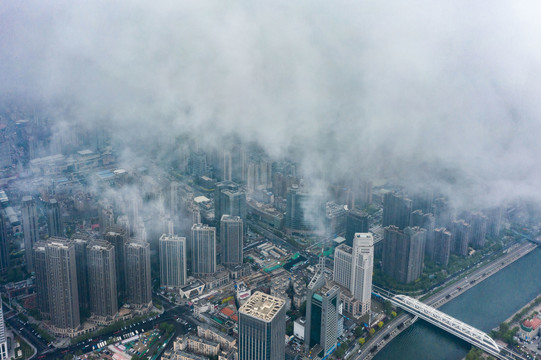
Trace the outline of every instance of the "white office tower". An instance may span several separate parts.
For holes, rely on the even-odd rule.
[[[161,285],[163,287],[180,287],[185,285],[187,277],[186,270],[186,238],[168,234],[163,234],[159,240],[160,271]]]
[[[334,261],[333,280],[337,283],[345,287],[345,288],[350,289],[351,285],[352,259],[352,248],[346,244],[342,244],[335,248]]]
[[[373,239],[372,234],[368,233],[356,233],[353,240],[353,248],[343,244],[339,246],[335,249],[334,271],[333,280],[348,289],[349,289],[354,298],[360,301],[360,313],[365,313],[370,309],[371,301],[372,280],[374,252]]]
[[[8,358],[7,336],[6,331],[4,320],[2,305],[0,303],[0,360],[7,360]]]
[[[372,233],[356,233],[353,240],[352,263],[352,276],[351,287],[350,289],[356,299],[361,300],[361,312],[364,313],[370,310],[371,300],[373,266],[374,250]]]

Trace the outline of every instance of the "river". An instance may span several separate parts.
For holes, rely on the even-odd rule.
[[[541,249],[538,248],[477,285],[458,297],[438,309],[487,333],[541,293],[541,283],[538,269],[541,263]],[[464,358],[471,346],[467,343],[420,319],[417,322],[400,334],[375,356],[374,360],[416,360],[421,359],[432,360],[455,360]]]

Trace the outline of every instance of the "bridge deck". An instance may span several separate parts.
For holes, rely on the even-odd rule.
[[[500,353],[500,348],[492,338],[482,331],[475,328],[442,312],[414,299],[404,295],[395,295],[390,300],[407,311],[419,316],[424,319],[458,336],[480,348],[495,355]]]

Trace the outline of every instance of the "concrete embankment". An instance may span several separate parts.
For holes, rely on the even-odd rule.
[[[529,243],[518,244],[507,250],[506,253],[490,262],[472,270],[460,278],[451,280],[446,284],[444,289],[426,299],[424,302],[436,308],[437,308],[459,296],[491,276],[513,263],[517,260],[532,252],[538,246]],[[403,326],[401,329],[393,331],[385,341],[376,343],[369,342],[363,346],[363,349],[371,349],[376,345],[377,349],[371,353],[369,357],[371,357],[378,353],[385,345],[389,344],[391,340],[409,326]]]

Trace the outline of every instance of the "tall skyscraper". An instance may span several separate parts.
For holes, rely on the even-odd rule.
[[[452,237],[451,233],[444,228],[435,229],[435,245],[434,260],[436,263],[446,267],[448,265],[450,254]]]
[[[286,196],[286,206],[285,223],[285,227],[292,230],[309,230],[310,228],[305,220],[304,209],[304,204],[307,200],[307,194],[300,193],[298,186],[294,185],[287,191]]]
[[[83,234],[75,234],[72,238],[72,242],[74,246],[75,250],[76,263],[77,275],[77,286],[78,290],[79,302],[80,309],[86,310],[90,310],[90,303],[89,284],[88,277],[87,254],[87,248],[89,241],[87,235]]]
[[[418,227],[408,227],[401,231],[397,226],[389,226],[384,229],[383,271],[385,274],[402,283],[409,283],[414,281],[421,276],[424,263],[424,248],[426,236],[426,230]]]
[[[100,228],[100,232],[103,234],[105,230],[108,226],[114,225],[114,213],[112,205],[108,201],[104,200],[98,203],[98,221]]]
[[[401,231],[410,225],[410,215],[412,211],[412,201],[404,196],[391,192],[384,194],[383,211],[383,228],[392,225],[398,227]]]
[[[433,213],[435,217],[437,227],[447,227],[448,229],[455,216],[455,210],[451,206],[447,198],[439,197],[433,201]]]
[[[196,224],[192,226],[191,250],[192,272],[195,275],[207,275],[215,273],[216,269],[216,228],[203,224]]]
[[[215,219],[220,220],[223,214],[228,214],[226,211],[227,203],[225,196],[223,195],[223,191],[228,190],[234,190],[238,189],[238,184],[232,181],[224,181],[216,183],[215,189],[214,200],[215,212]]]
[[[47,204],[47,215],[48,233],[50,237],[57,236],[63,236],[63,227],[62,223],[60,205],[57,200],[53,198]]]
[[[325,221],[324,225],[326,234],[334,237],[340,234],[345,234],[346,232],[347,211],[344,205],[333,202],[327,202],[325,206]]]
[[[325,204],[320,196],[303,192],[297,185],[293,185],[287,192],[286,197],[286,203],[285,226],[289,232],[302,232],[315,230],[325,216]]]
[[[1,302],[0,305],[0,360],[8,360],[8,350],[7,337],[2,306]]]
[[[224,181],[216,184],[215,197],[215,219],[219,221],[224,214],[241,217],[243,220],[246,219],[246,195],[244,191],[238,187],[239,185],[231,181]]]
[[[369,229],[368,218],[368,214],[360,210],[356,209],[348,210],[346,217],[346,235],[345,237],[348,245],[352,246],[355,233],[367,233]]]
[[[8,271],[9,263],[9,245],[7,228],[6,224],[7,218],[4,214],[4,210],[0,208],[0,272]]]
[[[225,265],[231,265],[242,264],[243,260],[243,220],[238,216],[223,215],[221,219],[220,228],[220,236],[222,251],[222,263]]]
[[[503,214],[503,208],[499,207],[500,208],[495,208],[488,211],[487,214],[487,231],[490,235],[495,236],[499,236],[500,234],[502,220]]]
[[[321,255],[320,260],[316,273],[307,286],[306,305],[306,318],[304,336],[305,347],[307,351],[318,344],[324,349],[324,356],[332,352],[337,345],[340,290],[338,286],[328,283],[325,276],[325,257]]]
[[[232,179],[232,157],[231,152],[227,151],[223,151],[221,164],[222,166],[222,180],[225,181],[231,181]]]
[[[192,211],[192,225],[198,224],[201,223],[201,217],[200,210],[196,208],[193,208]]]
[[[337,283],[343,286],[348,289],[352,288],[351,287],[352,273],[352,247],[342,244],[335,248],[334,257],[334,263],[333,280]]]
[[[480,213],[473,213],[470,220],[472,229],[471,237],[470,241],[472,246],[477,249],[484,247],[486,240],[487,229],[488,221],[487,217]]]
[[[129,304],[142,307],[149,305],[152,301],[151,275],[150,258],[150,247],[148,243],[144,243],[133,240],[130,240],[125,246],[124,250],[125,258],[125,275],[127,280],[126,283],[126,302]]]
[[[424,213],[420,210],[416,210],[411,213],[410,226],[413,227],[417,226],[422,228],[426,230],[425,254],[429,260],[434,260],[434,240],[435,220],[434,216],[430,213]]]
[[[119,225],[115,225],[109,227],[105,229],[104,236],[105,240],[111,243],[115,248],[115,257],[117,284],[117,288],[122,297],[126,293],[125,268],[125,261],[124,263],[125,256],[124,252],[125,250],[125,246],[128,241],[129,236],[126,227]]]
[[[285,357],[285,300],[259,292],[255,292],[239,310],[239,360],[283,360]]]
[[[471,225],[464,220],[460,219],[452,222],[451,232],[452,236],[452,246],[451,251],[459,255],[464,256],[468,255],[468,245],[470,241],[471,235]]]
[[[374,253],[373,238],[371,233],[356,233],[353,241],[352,260],[351,291],[355,298],[361,301],[361,312],[365,313],[370,310],[371,300],[372,278],[373,271]]]
[[[234,216],[238,216],[242,219],[246,219],[246,212],[247,214],[246,205],[246,193],[242,189],[231,190],[227,189],[222,192],[222,194],[225,198],[225,207],[222,208],[222,215],[226,214]]]
[[[90,308],[92,315],[108,320],[112,320],[118,311],[115,256],[115,247],[107,241],[97,240],[89,243],[87,247],[88,285],[90,296]]]
[[[25,253],[25,258],[27,266],[27,270],[30,272],[34,270],[33,266],[32,251],[33,246],[39,239],[39,234],[38,217],[37,210],[35,202],[31,196],[24,196],[22,200],[23,202],[22,206],[23,228],[24,235]]]
[[[373,184],[369,181],[361,181],[358,183],[358,187],[355,191],[354,196],[354,208],[362,208],[367,205],[372,203],[372,188]]]
[[[246,183],[248,191],[252,192],[257,189],[266,189],[271,187],[272,171],[271,163],[268,161],[258,158],[260,159],[252,159],[247,165],[247,172]]]
[[[420,210],[424,213],[433,213],[434,192],[428,189],[415,194],[412,199],[413,203],[412,210]]]
[[[186,252],[186,238],[164,233],[159,240],[160,271],[161,287],[180,287],[186,284],[187,276],[186,264],[187,259]]]
[[[76,258],[74,245],[69,239],[52,237],[47,241],[47,245],[45,249],[47,277],[48,294],[51,322],[57,329],[74,330],[80,326],[79,303],[77,284]]]
[[[36,283],[36,296],[37,305],[43,318],[48,318],[50,311],[49,306],[47,278],[47,272],[46,251],[47,243],[43,241],[39,241],[34,244],[33,251],[33,258],[35,271]]]
[[[169,211],[170,215],[175,219],[179,212],[179,200],[178,191],[180,184],[174,181],[169,184]]]
[[[338,331],[339,303],[339,287],[326,284],[322,287],[318,288],[315,292],[310,293],[310,297],[307,301],[307,318],[306,327],[308,334],[305,332],[305,342],[311,348],[317,344],[323,347],[325,355],[330,354],[337,345]]]
[[[205,153],[201,151],[196,151],[191,153],[190,161],[191,163],[192,175],[197,176],[202,176],[206,174],[207,174],[207,158]]]
[[[373,238],[371,233],[356,233],[353,242],[353,248],[343,244],[335,248],[333,280],[337,283],[349,289],[354,298],[360,301],[359,313],[365,313],[370,310],[371,302],[372,276],[373,271],[374,253]]]

